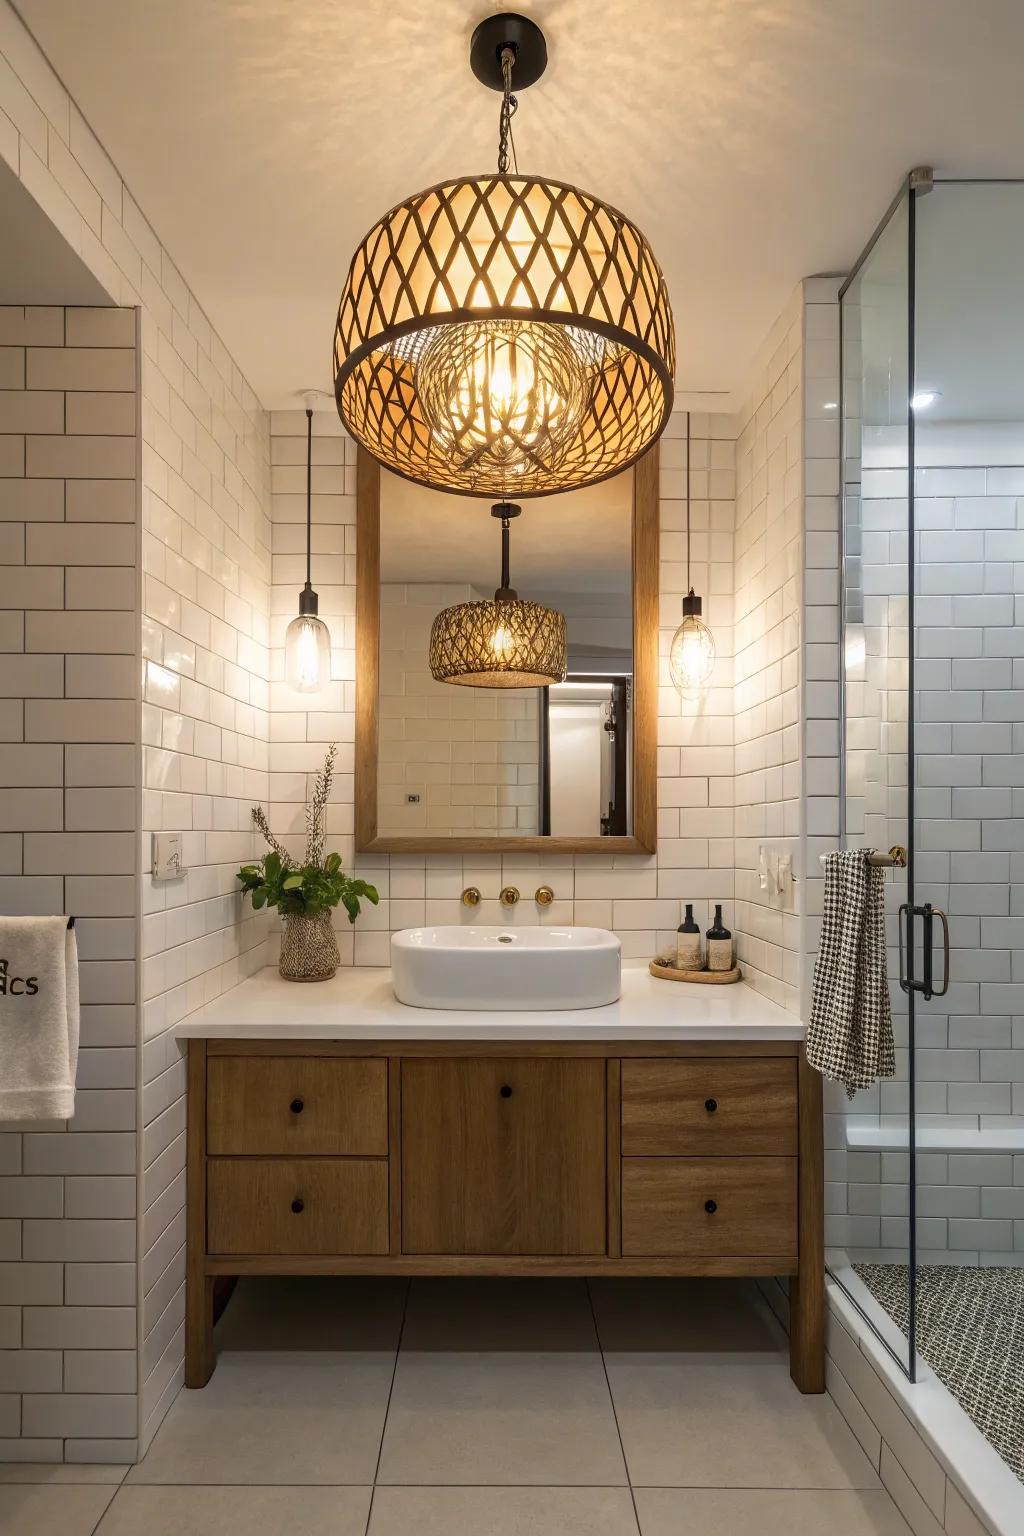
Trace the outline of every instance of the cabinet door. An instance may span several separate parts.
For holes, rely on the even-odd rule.
[[[402,1212],[403,1252],[415,1254],[587,1255],[606,1253],[606,1108],[605,1065],[602,1060],[426,1059],[402,1062]]]

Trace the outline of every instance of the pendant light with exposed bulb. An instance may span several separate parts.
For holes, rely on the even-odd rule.
[[[702,618],[702,598],[695,594],[690,578],[691,554],[691,414],[688,410],[686,436],[687,461],[686,478],[687,595],[682,600],[683,619],[672,639],[669,658],[671,678],[682,697],[697,698],[710,683],[715,659],[715,643],[712,633]]]
[[[285,638],[286,682],[295,692],[316,693],[330,681],[331,669],[330,635],[327,625],[318,617],[318,595],[311,584],[312,407],[313,391],[305,394],[307,429],[306,521],[306,582],[299,595],[299,614],[289,623]]]

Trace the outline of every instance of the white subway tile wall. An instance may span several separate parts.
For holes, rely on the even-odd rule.
[[[0,307],[5,387],[0,394],[0,601],[0,695],[8,709],[0,758],[0,912],[67,913],[77,918],[82,1012],[76,1114],[70,1122],[0,1126],[0,1400],[4,1403],[0,1458],[63,1459],[68,1438],[79,1439],[86,1460],[99,1439],[116,1441],[118,1457],[134,1457],[137,1433],[136,1275],[136,1031],[138,891],[136,879],[138,676],[134,653],[138,619],[135,563],[138,475],[136,310]],[[93,616],[65,610],[68,579],[87,569],[99,585],[127,570],[122,612]],[[108,405],[102,419],[79,408],[100,391]],[[89,516],[69,521],[71,507]]]
[[[142,809],[141,1223],[140,1442],[144,1450],[180,1384],[183,1353],[184,1267],[185,1063],[171,1030],[183,1017],[267,963],[267,918],[242,905],[235,873],[257,850],[250,809],[268,796],[269,734],[270,452],[267,416],[183,285],[165,282],[164,302],[142,309],[142,656],[145,686],[141,714],[143,804]],[[152,879],[149,840],[158,830],[182,833],[183,877],[167,882]]]
[[[264,920],[244,915],[234,889],[235,866],[256,851],[248,809],[268,792],[269,419],[83,117],[8,2],[0,2],[0,153],[121,310],[25,310],[17,336],[0,341],[0,390],[39,397],[8,409],[36,414],[0,431],[0,475],[7,476],[0,526],[31,525],[31,545],[9,530],[0,540],[0,563],[14,553],[18,567],[18,609],[0,608],[0,644],[21,660],[5,676],[65,655],[63,689],[40,667],[29,699],[0,692],[0,744],[64,750],[64,824],[49,827],[50,801],[24,802],[23,831],[0,831],[0,878],[15,877],[25,910],[67,910],[96,918],[82,938],[90,987],[109,987],[117,1000],[85,1004],[83,1042],[110,1062],[82,1058],[91,1085],[82,1089],[73,1131],[0,1136],[0,1176],[52,1178],[65,1186],[65,1219],[85,1222],[123,1219],[126,1181],[141,1175],[138,1199],[140,1275],[117,1249],[63,1263],[0,1264],[0,1337],[5,1348],[55,1348],[45,1328],[67,1314],[69,1351],[132,1350],[140,1337],[139,1410],[127,1415],[120,1387],[91,1394],[64,1382],[68,1412],[46,1392],[22,1433],[6,1412],[0,1457],[127,1461],[150,1440],[182,1376],[184,1084],[180,1055],[168,1032],[177,1018],[265,962]],[[183,831],[189,875],[166,887],[149,879],[149,832]],[[134,761],[141,729],[132,671],[140,650],[145,666],[141,731],[145,773],[141,828],[125,827],[125,791],[142,782]],[[124,919],[134,923],[139,877],[143,885],[142,1019],[124,978],[136,955]],[[90,1181],[88,1216],[71,1211],[70,1185]],[[16,767],[13,789],[61,789]],[[121,1085],[129,1051],[142,1047],[130,1088]],[[137,426],[142,431],[141,505],[135,496]],[[141,532],[142,610],[133,540],[137,514]],[[141,399],[135,398],[135,324],[140,326]],[[90,701],[90,677],[108,691],[101,711]],[[73,397],[65,422],[56,419],[54,399]],[[90,1396],[97,1409],[88,1424],[75,1411]],[[91,1364],[93,1380],[118,1381],[117,1373]],[[103,1332],[106,1314],[117,1314],[114,1342]],[[104,524],[102,541],[91,540],[86,525]],[[106,1183],[110,1204],[104,1206],[95,1180]],[[139,1146],[132,1116],[139,1100]]]
[[[304,470],[306,423],[303,411],[272,413],[274,560],[271,630],[270,823],[296,853],[302,851],[302,806],[329,740],[339,742],[338,774],[328,820],[331,844],[382,892],[379,908],[365,907],[354,929],[341,917],[340,945],[344,963],[387,965],[391,931],[421,922],[462,922],[468,915],[458,900],[464,885],[478,885],[485,900],[469,914],[475,922],[500,922],[499,890],[510,882],[528,893],[532,882],[552,885],[557,900],[545,910],[524,899],[515,910],[517,923],[595,923],[618,931],[626,958],[648,958],[673,943],[683,900],[692,900],[703,927],[711,920],[713,902],[722,901],[726,922],[732,922],[733,870],[732,607],[734,454],[732,416],[695,414],[691,420],[692,581],[704,597],[704,613],[715,634],[717,657],[711,686],[700,702],[681,701],[668,676],[668,651],[686,589],[686,416],[676,412],[661,443],[661,575],[658,798],[659,850],[657,856],[485,855],[355,855],[353,831],[355,592],[355,450],[334,412],[315,413],[313,429],[313,583],[332,637],[332,681],[313,707],[284,683],[284,637],[304,574],[295,552],[297,533],[305,518]],[[450,739],[437,744],[450,754]]]
[[[457,687],[433,681],[427,662],[432,619],[442,607],[489,598],[491,594],[464,584],[385,582],[381,586],[381,634],[379,730],[379,822],[381,835],[534,835],[538,832],[539,754],[540,717],[536,690],[493,690]],[[274,526],[275,547],[279,543],[279,527]],[[289,533],[293,525],[284,524],[280,530]]]
[[[787,857],[798,874],[801,805],[800,626],[804,475],[802,419],[804,353],[802,292],[798,288],[766,340],[753,370],[736,437],[735,601],[736,605],[735,713],[736,921],[739,956],[748,983],[792,1012],[799,1012],[800,926],[797,883],[779,889],[779,860]]]

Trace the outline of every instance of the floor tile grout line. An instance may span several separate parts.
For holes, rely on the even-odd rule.
[[[635,1520],[637,1536],[642,1536],[638,1509],[618,1416],[603,1347],[589,1277],[584,1282],[594,1327],[595,1334],[617,1434]]]
[[[114,1485],[94,1484],[64,1484],[64,1486],[80,1487],[84,1486],[101,1487],[109,1487],[111,1491],[108,1499],[98,1517],[96,1522],[88,1536],[95,1536],[111,1509],[114,1501],[123,1486],[123,1481],[119,1484]],[[50,1486],[62,1486],[60,1485],[46,1485]]]
[[[631,1486],[639,1491],[700,1492],[795,1492],[860,1494],[887,1492],[883,1484],[839,1484],[657,1483],[557,1482],[553,1483],[495,1482],[457,1482],[429,1483],[413,1481],[409,1482],[379,1482],[376,1486],[384,1488],[456,1489],[606,1491],[620,1491]],[[294,1483],[282,1480],[270,1482],[140,1482],[118,1487],[112,1484],[78,1483],[4,1483],[0,1488],[111,1488],[111,1500],[122,1491],[153,1488],[234,1488],[255,1490],[269,1488],[370,1488],[374,1485],[364,1480],[345,1482],[310,1482]]]
[[[411,1276],[406,1282],[402,1312],[395,1349],[394,1362],[382,1424],[381,1432],[370,1492],[364,1536],[369,1536],[375,1494],[395,1382],[413,1282]]]

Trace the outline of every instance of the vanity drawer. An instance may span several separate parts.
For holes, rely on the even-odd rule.
[[[384,1254],[388,1252],[388,1163],[384,1160],[354,1159],[212,1158],[207,1164],[207,1252],[217,1255],[326,1254]]]
[[[741,1158],[626,1158],[622,1164],[622,1252],[624,1257],[757,1256],[796,1256],[798,1164],[796,1157],[745,1157]]]
[[[384,1156],[388,1149],[386,1062],[381,1059],[259,1056],[255,1057],[211,1057],[208,1064],[207,1105],[207,1139],[209,1155],[283,1155]]]
[[[621,1078],[623,1155],[789,1156],[797,1153],[797,1071],[794,1057],[741,1059],[725,1057],[688,1060],[623,1060]]]

